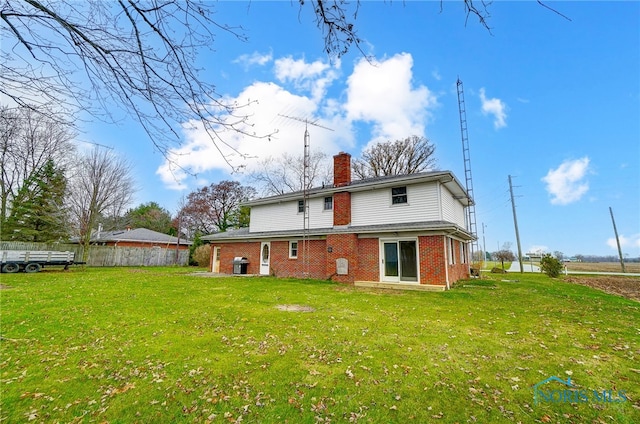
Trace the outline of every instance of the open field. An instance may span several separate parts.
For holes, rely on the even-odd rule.
[[[622,272],[621,265],[619,262],[601,262],[597,263],[581,262],[567,262],[565,265],[569,271],[601,272]],[[625,270],[629,273],[640,273],[640,263],[633,262],[635,263],[625,263]]]
[[[2,275],[0,295],[2,324],[0,367],[2,390],[0,420],[4,422],[53,422],[174,423],[211,422],[308,423],[331,422],[483,422],[640,423],[640,302],[537,274],[518,274],[517,282],[506,280],[512,275],[496,275],[460,283],[448,292],[404,292],[363,289],[323,281],[244,277],[209,278],[187,274],[186,268],[92,268],[27,274]],[[553,380],[535,389],[535,385],[552,376],[571,381],[571,388]]]
[[[619,262],[599,262],[595,263],[583,262],[563,262],[569,271],[598,272],[613,272],[617,273],[621,272],[621,266]],[[627,273],[640,273],[640,263],[632,262],[634,263],[625,263],[625,269]],[[488,271],[495,267],[501,268],[502,266],[500,262],[490,261],[484,261],[482,264],[482,271]],[[524,264],[532,264],[539,267],[539,263],[533,262],[524,262]],[[505,269],[509,269],[511,262],[505,262]]]

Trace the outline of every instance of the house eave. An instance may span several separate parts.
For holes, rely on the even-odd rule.
[[[308,192],[308,197],[313,198],[322,197],[345,191],[352,193],[393,187],[403,184],[425,182],[433,182],[438,181],[447,187],[464,206],[468,206],[470,201],[469,197],[465,189],[460,183],[451,171],[434,171],[430,172],[383,177],[352,181],[350,184],[336,187],[332,186],[334,185],[312,188]],[[242,203],[242,206],[246,206],[250,207],[255,206],[281,203],[300,199],[304,195],[303,191],[289,193],[252,200]]]
[[[302,230],[270,231],[266,232],[222,233],[213,234],[201,237],[201,239],[212,242],[219,241],[246,241],[270,239],[285,239],[309,237],[310,238],[323,238],[328,235],[335,234],[355,233],[359,235],[392,234],[397,234],[408,233],[419,234],[423,233],[431,235],[436,234],[442,234],[459,237],[461,239],[469,241],[473,239],[472,235],[464,229],[453,223],[440,221],[433,222],[422,222],[410,223],[361,226],[346,226],[311,229],[307,234]]]

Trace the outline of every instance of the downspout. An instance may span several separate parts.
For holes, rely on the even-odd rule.
[[[446,235],[444,238],[443,236],[444,252],[445,252],[444,259],[445,274],[446,284],[446,289],[449,290],[450,288],[449,280],[448,263],[448,258],[449,250],[447,245],[447,241],[448,237]]]

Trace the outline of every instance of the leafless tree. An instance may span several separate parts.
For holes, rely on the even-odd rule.
[[[514,254],[511,250],[503,249],[492,253],[492,258],[496,261],[500,261],[502,265],[502,270],[505,270],[504,262],[507,261],[514,261],[516,258]]]
[[[214,6],[212,2],[193,0],[168,1],[156,0],[118,0],[111,2],[92,0],[80,2],[72,0],[14,0],[1,2],[0,9],[3,46],[0,67],[0,93],[20,105],[41,109],[45,106],[57,104],[69,114],[81,108],[108,120],[116,120],[110,113],[115,105],[122,106],[126,112],[137,119],[160,152],[164,153],[181,138],[181,126],[187,122],[201,126],[220,150],[225,143],[224,131],[239,132],[251,137],[261,137],[252,130],[242,109],[246,105],[228,101],[216,91],[216,87],[201,79],[196,63],[197,50],[213,46],[215,31],[226,32],[241,40],[245,39],[241,28],[224,25],[213,20]],[[86,85],[77,83],[83,79],[76,71],[85,72]]]
[[[58,121],[51,119],[47,116],[29,108],[13,108],[3,105],[0,109],[0,171],[1,175],[0,184],[0,222],[4,222],[9,214],[13,200],[25,181],[42,170],[49,161],[53,161],[58,169],[65,169],[74,155],[74,146],[72,142],[74,134],[69,127]]]
[[[300,191],[304,189],[304,159],[303,155],[297,156],[286,153],[278,158],[269,157],[260,162],[258,169],[250,174],[249,177],[253,184],[257,185],[263,196],[284,194],[290,192]],[[308,174],[309,177],[307,189],[322,184],[332,184],[332,169],[328,161],[328,156],[324,153],[318,151],[310,152]]]
[[[209,234],[243,225],[241,217],[240,203],[254,198],[256,193],[253,187],[243,186],[238,181],[222,181],[201,188],[189,194],[186,202],[179,212],[182,227],[187,230],[190,236],[198,234]]]
[[[436,164],[436,160],[434,156],[435,151],[435,147],[427,138],[415,135],[404,139],[378,143],[364,150],[361,157],[352,161],[352,171],[355,177],[361,179],[383,176],[396,175],[411,174],[435,169]]]
[[[95,148],[88,155],[79,157],[73,174],[70,178],[68,188],[69,188],[68,203],[69,211],[76,225],[76,231],[84,247],[83,262],[87,260],[89,253],[91,235],[97,224],[97,219],[101,215],[121,216],[132,201],[135,190],[130,163],[117,156],[108,150]]]

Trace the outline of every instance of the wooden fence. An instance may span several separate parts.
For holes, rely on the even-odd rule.
[[[187,265],[189,260],[189,250],[179,250],[176,258],[176,249],[156,247],[131,247],[109,246],[91,246],[87,263],[88,266],[106,267],[113,266],[154,266]],[[9,242],[0,241],[0,250],[71,251],[75,253],[76,260],[81,261],[83,250],[83,246],[77,244],[51,243]]]

